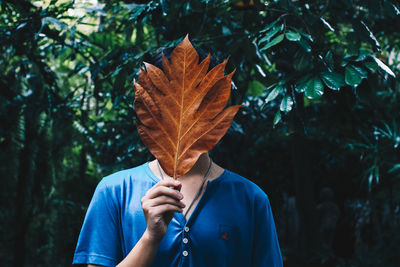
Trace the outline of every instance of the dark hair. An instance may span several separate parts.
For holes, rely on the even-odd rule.
[[[162,64],[162,52],[169,60],[175,47],[168,47],[163,49],[160,52],[155,55],[151,57],[148,57],[148,59],[145,58],[145,61],[161,69],[163,69]],[[205,59],[208,55],[208,53],[202,49],[200,48],[195,48],[199,56],[199,60],[200,62]],[[209,70],[219,64],[218,60],[212,55],[211,54],[210,61]]]

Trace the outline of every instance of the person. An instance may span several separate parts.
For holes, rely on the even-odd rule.
[[[208,153],[203,153],[193,167],[184,175],[175,180],[167,175],[156,159],[133,168],[120,171],[103,178],[97,186],[87,211],[77,244],[72,264],[80,264],[90,266],[117,266],[122,267],[161,266],[233,266],[266,266],[277,267],[282,266],[282,259],[273,217],[268,197],[256,184],[241,176],[223,168],[212,161]]]

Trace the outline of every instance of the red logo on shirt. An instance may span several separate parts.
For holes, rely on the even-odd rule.
[[[222,233],[221,236],[221,238],[226,240],[227,238],[228,240],[228,234],[226,233]]]
[[[225,240],[230,240],[233,236],[233,228],[232,226],[220,224],[219,227],[219,238]]]

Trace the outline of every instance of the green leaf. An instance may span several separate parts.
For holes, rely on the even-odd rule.
[[[371,54],[369,51],[362,49],[361,50],[360,48],[358,57],[354,59],[354,61],[359,62],[359,61],[363,61],[368,58]]]
[[[362,78],[367,78],[368,73],[367,72],[367,71],[360,67],[354,66],[353,64],[353,68],[359,73]]]
[[[396,5],[392,3],[386,1],[382,3],[384,4],[383,5],[385,13],[386,14],[390,17],[394,18],[400,15],[400,11],[398,7],[396,7]]]
[[[129,19],[131,21],[135,19],[140,15],[146,10],[147,5],[141,4],[124,4],[126,5],[121,5],[123,6],[129,10],[130,10],[130,14]]]
[[[273,122],[274,126],[278,124],[281,120],[281,114],[280,110],[278,110],[275,115],[274,117],[274,121]]]
[[[306,40],[302,39],[301,38],[298,42],[303,49],[307,52],[310,53],[311,51],[311,47]]]
[[[283,88],[279,86],[276,87],[270,92],[265,101],[265,103],[268,103],[276,98],[283,90]]]
[[[323,23],[330,31],[335,32],[335,30],[324,18],[320,17],[320,19]]]
[[[326,54],[324,58],[325,62],[329,65],[333,65],[334,61],[333,60],[333,55],[331,50],[329,50]]]
[[[276,20],[266,26],[262,31],[263,32],[265,32],[269,30],[274,26],[275,26],[275,24],[280,20]]]
[[[366,22],[362,21],[360,22],[363,27],[364,25],[364,29],[367,33],[367,37],[368,36],[371,42],[376,48],[380,49],[380,45],[373,33],[365,23]]]
[[[285,36],[287,40],[292,41],[299,41],[301,39],[301,35],[300,34],[295,32],[290,31],[286,33]]]
[[[283,29],[282,28],[281,26],[275,26],[271,31],[267,32],[263,38],[259,40],[259,46],[262,43],[267,42],[274,36]]]
[[[327,86],[328,87],[333,90],[338,90],[342,87],[345,86],[345,82],[344,77],[340,74],[332,72],[322,72],[321,75],[321,77],[323,81]]]
[[[399,171],[400,171],[400,163],[396,164],[394,164],[392,168],[387,172],[389,173],[393,173]]]
[[[266,75],[263,70],[261,66],[257,64],[255,64],[256,68],[262,77],[266,77]]]
[[[378,64],[374,61],[366,61],[365,63],[364,61],[364,66],[371,71],[376,71],[378,67]]]
[[[396,76],[391,69],[380,60],[378,58],[374,57],[373,57],[375,61],[382,70],[383,70],[390,75],[394,77],[396,77]]]
[[[321,80],[317,77],[313,77],[315,78],[309,80],[305,89],[305,96],[310,99],[320,99],[324,92],[323,88],[323,84]]]
[[[297,84],[295,87],[296,92],[301,93],[305,92],[306,86],[307,88],[307,83],[299,83],[301,84]]]
[[[311,35],[301,31],[302,30],[297,29],[297,30],[300,34],[311,42],[313,42],[314,41]]]
[[[302,78],[296,83],[295,88],[296,92],[301,93],[305,92],[305,90],[307,86],[307,84],[310,78],[310,75],[307,75]]]
[[[284,34],[282,34],[280,35],[275,38],[270,42],[265,45],[264,47],[260,49],[261,51],[266,50],[275,45],[279,43],[283,40],[284,36]]]
[[[256,80],[254,80],[249,83],[248,94],[253,95],[251,96],[257,97],[263,94],[265,87],[262,83]]]
[[[281,111],[286,113],[290,111],[292,109],[293,105],[293,101],[291,97],[287,95],[282,99],[280,106],[280,109]]]
[[[353,65],[348,65],[345,70],[345,82],[349,85],[354,87],[360,84],[362,80],[362,77],[360,73],[355,69]]]
[[[350,62],[349,61],[345,59],[344,58],[340,64],[342,68],[343,67],[348,66],[346,65]]]

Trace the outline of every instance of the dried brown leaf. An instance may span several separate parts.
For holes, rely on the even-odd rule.
[[[139,118],[138,131],[142,140],[153,155],[157,158],[165,172],[176,179],[191,169],[201,154],[210,151],[225,134],[240,106],[232,106],[224,109],[230,96],[232,73],[225,76],[224,71],[227,61],[223,62],[207,72],[210,61],[210,55],[199,64],[199,56],[187,37],[173,50],[170,60],[163,56],[162,62],[164,71],[150,64],[145,63],[146,70],[140,70],[138,81],[134,83],[136,88],[134,105]]]

